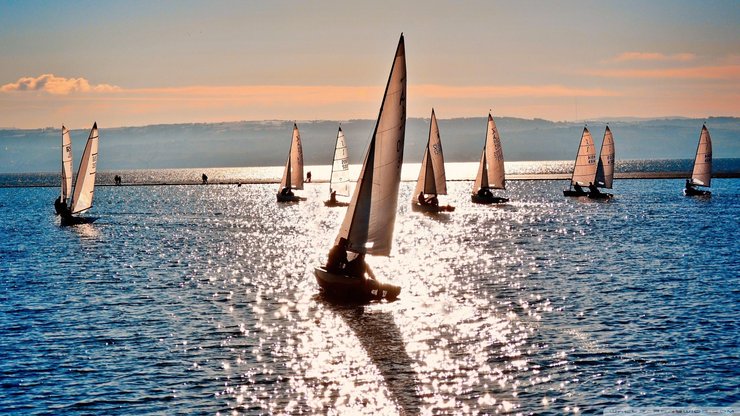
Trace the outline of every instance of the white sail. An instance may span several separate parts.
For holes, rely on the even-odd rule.
[[[61,201],[64,202],[71,196],[72,190],[72,150],[70,134],[69,130],[64,126],[62,126],[62,143],[61,147],[62,159],[61,184]]]
[[[340,125],[338,130],[330,179],[330,191],[336,191],[336,195],[350,197],[350,182],[348,158],[348,154],[345,137]]]
[[[386,256],[390,254],[392,243],[392,237],[396,214],[404,145],[406,117],[406,68],[404,39],[401,35],[389,77],[379,115],[350,204],[336,240],[344,237],[349,241],[348,249],[355,252]]]
[[[474,182],[473,193],[475,193],[482,188],[505,189],[505,182],[504,159],[500,138],[497,128],[491,114],[489,113],[486,138],[479,166],[478,173]]]
[[[92,128],[84,150],[76,178],[71,208],[73,214],[82,212],[92,207],[94,192],[98,151],[98,130],[96,122]]]
[[[412,201],[415,201],[420,192],[427,194],[442,195],[447,195],[445,170],[443,153],[437,120],[433,108],[432,110],[428,142],[424,154],[420,171],[415,190],[412,196]]]
[[[303,154],[299,131],[296,124],[294,122],[294,126],[290,150],[282,179],[280,185],[280,190],[286,187],[301,190],[303,189]]]
[[[596,169],[597,169],[595,147],[592,137],[588,129],[584,127],[574,168],[571,180],[571,184],[578,184],[582,186],[587,186],[595,181]]]
[[[604,136],[600,152],[600,156],[597,168],[596,179],[595,185],[598,187],[612,189],[614,172],[615,150],[613,138],[611,131],[607,125]]]
[[[707,187],[711,186],[712,162],[712,147],[710,135],[705,125],[702,128],[698,145],[691,178],[693,184]]]

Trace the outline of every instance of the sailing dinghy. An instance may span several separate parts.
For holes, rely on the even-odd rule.
[[[587,196],[589,192],[582,188],[593,184],[595,178],[597,166],[594,142],[592,137],[587,127],[584,127],[577,154],[574,168],[570,183],[569,189],[563,190],[564,196]]]
[[[349,174],[348,151],[344,134],[340,125],[338,132],[335,146],[334,155],[330,177],[330,199],[324,202],[325,206],[336,207],[346,207],[350,203],[337,200],[336,196],[350,197],[350,179]]]
[[[598,191],[598,188],[612,189],[614,173],[615,150],[613,136],[611,131],[607,125],[604,135],[594,183],[595,189],[588,193],[588,197],[592,199],[609,199],[613,197],[613,194]]]
[[[505,182],[504,159],[500,138],[496,125],[490,113],[489,112],[487,127],[486,139],[484,145],[477,175],[474,183],[473,192],[471,196],[472,202],[482,204],[503,203],[509,201],[509,198],[494,196],[490,189],[500,189],[505,190]]]
[[[54,203],[57,214],[61,216],[61,225],[69,225],[91,223],[98,218],[92,217],[85,217],[75,216],[89,210],[92,206],[95,183],[98,148],[98,133],[97,124],[94,123],[88,138],[82,157],[73,188],[72,187],[72,153],[70,133],[66,127],[62,125],[62,148],[61,194]]]
[[[315,275],[320,288],[328,297],[341,301],[358,301],[362,302],[396,299],[400,292],[400,287],[378,282],[364,262],[364,254],[388,256],[391,250],[394,224],[396,215],[404,145],[406,118],[406,66],[404,40],[403,33],[399,41],[375,127],[351,201],[333,247],[329,253],[329,260],[325,266],[315,267]]]
[[[683,193],[688,196],[711,196],[711,191],[698,189],[695,186],[711,187],[712,161],[712,147],[711,138],[708,130],[704,124],[701,131],[692,172],[691,178],[686,180],[686,186]]]
[[[297,202],[306,199],[297,196],[293,193],[292,189],[302,190],[304,182],[303,175],[303,154],[299,131],[295,122],[293,131],[290,149],[281,181],[280,185],[280,189],[277,195],[277,202]]]
[[[412,196],[412,208],[414,211],[431,212],[454,211],[454,207],[448,205],[440,206],[437,199],[437,195],[447,195],[444,161],[440,136],[434,109],[432,109],[428,142],[426,146],[416,187]]]

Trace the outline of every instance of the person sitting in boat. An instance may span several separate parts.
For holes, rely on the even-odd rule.
[[[281,191],[281,195],[286,196],[294,196],[294,194],[291,189],[290,187],[284,187]]]
[[[306,181],[308,183],[310,183],[312,179],[312,175],[311,171],[309,171],[307,172]]]
[[[597,186],[595,185],[591,182],[589,182],[589,190],[591,194],[596,195],[602,194],[601,193]]]
[[[581,186],[577,183],[576,183],[572,185],[574,186],[573,187],[576,192],[580,194],[585,194],[585,192]]]
[[[696,190],[695,186],[691,181],[690,179],[686,179],[686,183],[685,187],[687,192],[695,191]]]
[[[419,205],[423,205],[421,206],[427,205],[427,200],[424,196],[423,190],[418,196],[418,201]]]
[[[347,276],[358,277],[363,277],[366,273],[371,279],[375,279],[374,273],[372,271],[365,261],[365,253],[358,253],[356,257],[347,263],[344,272]]]
[[[493,196],[493,195],[489,188],[484,187],[479,190],[478,193],[477,193],[479,197],[488,198],[494,197]]]
[[[330,201],[331,203],[335,203],[337,202],[336,197],[336,190],[331,190],[330,197]]]
[[[347,251],[348,240],[342,237],[339,241],[329,252],[326,267],[327,271],[334,273],[344,274],[348,262]]]
[[[61,216],[63,220],[70,220],[72,217],[71,212],[69,208],[66,203],[61,200],[61,197],[58,197],[54,203],[55,210],[57,215]]]
[[[439,204],[438,199],[436,195],[432,195],[431,197],[427,198],[427,204],[434,206],[439,206]]]

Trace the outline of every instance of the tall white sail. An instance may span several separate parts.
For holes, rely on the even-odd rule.
[[[595,186],[610,189],[612,188],[614,172],[615,150],[613,138],[611,131],[607,125],[605,131],[600,153],[600,157],[597,168],[596,179]]]
[[[587,186],[595,181],[596,169],[597,169],[595,147],[592,137],[588,129],[584,127],[575,163],[574,171],[572,175],[571,184],[578,184],[582,186]]]
[[[500,138],[496,125],[490,113],[489,114],[487,128],[486,139],[473,189],[473,194],[482,188],[505,189],[505,182],[504,159]]]
[[[93,200],[95,182],[98,151],[98,132],[97,123],[95,123],[90,132],[82,157],[76,178],[72,203],[71,210],[73,214],[82,212],[91,208]]]
[[[350,182],[348,158],[348,154],[345,137],[340,125],[338,130],[330,179],[330,191],[336,191],[336,195],[350,197]]]
[[[709,187],[711,183],[712,165],[712,146],[709,132],[705,125],[703,125],[701,132],[691,177],[691,182],[696,185],[705,186]]]
[[[296,124],[294,122],[294,126],[290,150],[282,179],[280,185],[280,190],[286,187],[301,190],[303,189],[303,154],[299,131]]]
[[[446,178],[444,166],[444,159],[438,125],[434,110],[432,109],[428,142],[424,154],[420,171],[415,190],[412,196],[413,201],[421,191],[426,194],[447,195],[446,182]]]
[[[68,129],[64,126],[62,126],[62,143],[61,147],[62,159],[61,184],[61,201],[64,202],[71,196],[72,190],[72,150],[70,134]]]
[[[396,214],[404,145],[406,117],[406,68],[404,39],[401,35],[395,55],[375,129],[366,154],[361,172],[345,217],[336,240],[344,237],[349,241],[348,249],[355,252],[386,256],[390,254],[392,243],[392,237]]]

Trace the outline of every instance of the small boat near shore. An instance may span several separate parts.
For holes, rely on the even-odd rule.
[[[325,206],[332,207],[345,207],[349,206],[349,202],[341,201],[336,199],[337,196],[350,197],[350,181],[349,172],[348,153],[345,136],[339,125],[335,146],[329,185],[330,199],[323,202]]]
[[[587,196],[588,192],[582,188],[587,187],[592,184],[595,177],[597,168],[595,148],[593,139],[587,127],[584,127],[578,150],[572,175],[570,180],[569,189],[563,190],[563,196],[576,197]]]
[[[491,189],[498,189],[505,190],[505,181],[504,158],[499,134],[495,123],[490,112],[489,112],[486,137],[471,197],[472,203],[483,204],[495,204],[508,202],[509,198],[493,195]]]
[[[61,195],[54,201],[55,213],[61,217],[61,225],[71,225],[91,223],[95,221],[97,217],[83,217],[77,215],[88,211],[92,206],[95,188],[95,184],[99,137],[97,123],[94,123],[89,135],[80,163],[74,185],[72,190],[72,147],[70,133],[66,127],[62,125],[62,148]]]
[[[317,267],[314,271],[317,282],[322,291],[328,298],[342,302],[365,302],[396,299],[401,292],[401,287],[379,282],[364,261],[365,254],[387,257],[390,253],[396,214],[403,156],[406,120],[406,86],[407,82],[404,38],[401,34],[394,58],[375,128],[365,156],[360,175],[349,206],[326,265]]]
[[[442,146],[436,116],[432,108],[428,141],[424,153],[416,187],[412,196],[411,206],[413,211],[433,213],[440,212],[452,212],[455,208],[449,205],[440,206],[437,197],[439,195],[447,195],[446,179]]]
[[[594,184],[595,188],[590,190],[588,197],[592,199],[611,199],[613,194],[598,191],[598,188],[612,189],[614,174],[615,148],[612,132],[608,126],[606,126],[601,148]]]
[[[293,189],[302,191],[304,182],[303,173],[303,154],[299,131],[297,125],[294,123],[290,149],[282,178],[280,184],[280,189],[277,195],[277,202],[297,202],[305,199],[294,194]]]
[[[691,176],[686,182],[684,193],[687,196],[701,196],[706,197],[711,196],[711,191],[695,188],[698,186],[707,188],[711,186],[712,168],[712,144],[709,132],[705,125],[703,125],[701,131]]]

